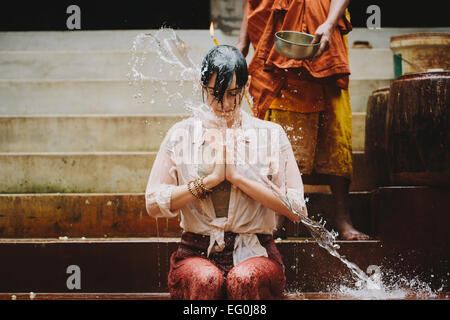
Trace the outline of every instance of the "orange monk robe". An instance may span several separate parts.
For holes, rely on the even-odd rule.
[[[254,114],[259,118],[263,119],[272,102],[287,84],[287,80],[324,82],[328,84],[332,83],[343,89],[348,89],[350,69],[348,62],[348,52],[342,35],[351,31],[352,27],[350,23],[344,16],[339,20],[336,28],[330,40],[330,47],[318,58],[303,60],[290,59],[277,53],[274,46],[275,32],[283,30],[288,30],[314,34],[316,28],[326,21],[330,6],[330,0],[249,0],[247,29],[250,40],[255,50],[254,55],[249,65],[249,72],[252,77],[250,92],[253,98]],[[320,90],[312,85],[311,85],[311,90]],[[308,112],[319,110],[304,110]]]

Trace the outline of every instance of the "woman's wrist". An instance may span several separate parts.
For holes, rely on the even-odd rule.
[[[235,172],[234,174],[230,175],[227,176],[226,180],[230,181],[229,182],[237,187],[239,187],[242,182],[243,176],[242,177],[239,173]]]
[[[208,175],[204,178],[203,183],[206,188],[211,189],[213,188],[222,182],[216,175],[212,174]]]

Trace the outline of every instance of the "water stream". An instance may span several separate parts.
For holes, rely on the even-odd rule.
[[[139,103],[143,103],[147,97],[152,105],[156,99],[152,94],[148,97],[143,85],[145,81],[158,80],[162,86],[159,94],[163,93],[167,97],[166,101],[169,107],[177,104],[182,105],[188,114],[201,118],[205,118],[209,108],[202,103],[200,87],[200,63],[194,63],[189,55],[189,46],[184,43],[172,29],[161,29],[151,34],[140,34],[135,37],[131,52],[132,56],[130,61],[131,71],[128,75],[131,85],[135,86],[138,92],[135,96]],[[338,234],[334,230],[330,231],[325,228],[325,220],[316,221],[299,213],[294,205],[296,199],[290,199],[279,191],[277,187],[265,176],[256,171],[252,165],[247,165],[246,169],[251,170],[258,179],[273,190],[286,206],[293,212],[300,216],[302,225],[305,225],[319,246],[323,248],[330,254],[341,261],[350,271],[354,283],[353,287],[340,286],[334,287],[335,292],[346,295],[370,299],[402,298],[410,292],[420,290],[430,296],[434,295],[429,286],[415,279],[411,281],[403,279],[399,280],[394,284],[388,286],[383,283],[383,272],[379,266],[370,266],[367,273],[338,253],[339,246],[336,242]],[[177,90],[171,89],[164,78],[160,78],[162,73],[176,78],[180,88],[188,83],[192,83],[193,91],[189,96],[183,95]],[[147,55],[153,55],[149,65],[145,66]],[[237,150],[238,157],[245,159],[243,155]],[[155,55],[160,59],[154,59]],[[211,41],[211,46],[215,45]]]

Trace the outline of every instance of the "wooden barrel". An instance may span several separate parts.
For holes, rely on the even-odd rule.
[[[390,87],[388,86],[374,90],[368,99],[366,114],[365,129],[365,144],[364,148],[368,171],[369,185],[372,188],[389,185],[389,176],[386,149],[385,141],[386,119],[388,104]]]
[[[420,33],[399,34],[391,37],[390,42],[390,46],[394,54],[401,54],[402,57],[424,69],[437,69],[450,70],[450,33],[446,32],[422,32]],[[424,71],[403,61],[402,66],[403,74],[415,73]]]
[[[431,72],[412,74],[401,76],[391,84],[388,105],[386,131],[386,143],[390,180],[393,185],[417,185],[440,186],[450,186],[450,133],[449,129],[450,87],[450,71]]]

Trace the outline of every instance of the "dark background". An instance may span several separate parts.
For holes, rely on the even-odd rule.
[[[208,29],[210,21],[210,0],[156,0],[138,1],[134,0],[122,1],[107,1],[101,0],[81,1],[73,0],[45,1],[13,1],[3,2],[0,6],[0,31],[52,30],[66,30],[66,19],[70,16],[66,12],[67,7],[72,4],[78,5],[81,9],[81,30],[135,29],[155,29],[165,26],[177,29]],[[440,0],[415,1],[397,0],[351,0],[349,9],[352,17],[352,23],[354,27],[365,27],[368,16],[366,12],[367,7],[372,4],[380,5],[381,11],[381,27],[446,27],[450,26],[446,1]]]

